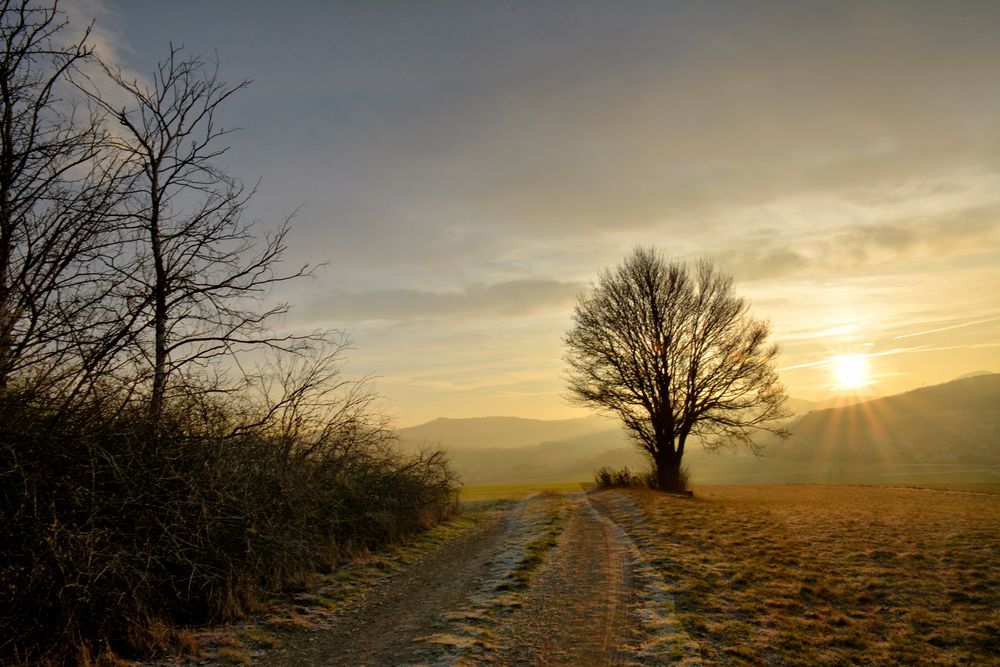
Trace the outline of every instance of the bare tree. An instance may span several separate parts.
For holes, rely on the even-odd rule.
[[[100,117],[62,97],[70,89],[68,77],[78,65],[91,57],[87,31],[78,39],[62,43],[67,25],[54,5],[36,7],[27,0],[0,2],[0,388],[6,386],[12,375],[23,372],[52,375],[69,358],[78,359],[84,347],[90,355],[112,322],[99,317],[107,289],[107,279],[92,270],[98,258],[109,252],[109,211],[117,201],[117,170],[120,165],[103,150]]]
[[[307,274],[307,266],[283,275],[274,271],[286,247],[288,220],[275,231],[259,241],[254,223],[243,221],[244,208],[255,192],[219,169],[216,163],[228,149],[223,139],[233,130],[220,127],[215,116],[225,101],[248,85],[247,80],[231,86],[219,80],[218,66],[171,46],[168,57],[158,65],[151,84],[147,85],[110,66],[105,70],[115,86],[129,98],[129,104],[119,110],[92,84],[84,89],[101,107],[117,118],[119,128],[111,143],[135,170],[128,211],[129,226],[134,232],[134,246],[124,265],[108,266],[108,270],[130,274],[136,287],[129,297],[142,318],[136,322],[137,340],[150,372],[149,415],[155,423],[162,411],[170,379],[183,369],[203,367],[218,358],[252,346],[293,347],[301,338],[274,335],[266,325],[269,319],[288,310],[285,303],[260,309],[256,302],[273,284]]]
[[[618,416],[638,446],[653,459],[658,488],[674,491],[683,490],[681,463],[689,437],[699,435],[710,449],[726,443],[742,443],[758,454],[761,446],[755,436],[764,433],[784,434],[777,421],[787,416],[783,408],[785,392],[772,365],[779,348],[767,342],[770,325],[750,315],[748,302],[733,293],[731,278],[719,273],[709,261],[699,262],[693,272],[681,263],[668,261],[657,249],[637,247],[617,268],[602,272],[592,291],[579,299],[573,317],[574,325],[565,336],[571,396],[580,405],[595,406]]]

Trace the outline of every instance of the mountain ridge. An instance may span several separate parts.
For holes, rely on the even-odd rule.
[[[838,408],[815,410],[807,413],[789,426],[792,434],[785,442],[772,443],[768,453],[770,457],[814,459],[820,457],[840,461],[876,461],[898,463],[941,462],[1000,463],[1000,373],[972,376]]]
[[[787,441],[770,441],[761,459],[737,450],[723,450],[721,455],[709,454],[692,445],[684,455],[696,481],[703,483],[765,483],[807,481],[814,482],[873,483],[888,481],[1000,481],[1000,373],[981,373],[889,396],[801,412],[788,424],[793,434]],[[642,468],[645,464],[642,454],[633,447],[626,433],[610,418],[595,416],[558,420],[544,420],[497,416],[469,418],[440,418],[398,431],[400,449],[409,451],[436,446],[446,450],[465,484],[587,480],[601,466]]]

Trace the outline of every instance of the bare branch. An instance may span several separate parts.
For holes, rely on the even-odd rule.
[[[314,336],[274,335],[267,322],[288,310],[283,304],[261,309],[250,301],[264,297],[273,285],[309,274],[308,265],[283,274],[276,270],[287,245],[288,220],[259,242],[255,224],[243,222],[244,209],[255,192],[219,169],[214,162],[229,149],[224,140],[234,130],[218,125],[217,112],[231,97],[250,84],[246,80],[230,86],[219,79],[218,66],[171,45],[168,55],[155,69],[150,87],[128,78],[121,70],[105,66],[106,77],[132,100],[125,108],[115,109],[92,80],[79,79],[79,89],[119,123],[113,145],[133,171],[125,227],[130,230],[131,262],[120,270],[129,275],[144,315],[134,321],[140,329],[132,341],[145,347],[152,381],[148,408],[154,421],[163,408],[169,378],[187,367],[208,367],[213,361],[253,346],[295,351]]]
[[[67,25],[55,7],[35,7],[25,0],[0,5],[0,388],[13,376],[48,382],[76,371],[65,366],[79,355],[80,347],[93,349],[113,324],[97,315],[113,283],[93,268],[115,252],[112,210],[118,201],[122,164],[105,150],[100,113],[82,109],[59,96],[70,89],[69,77],[80,64],[92,58],[88,29],[78,40],[64,44],[58,42]]]

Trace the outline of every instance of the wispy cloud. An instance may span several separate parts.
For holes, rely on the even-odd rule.
[[[120,64],[124,62],[124,56],[133,51],[125,38],[113,27],[115,14],[105,0],[69,0],[60,3],[59,8],[65,13],[69,26],[76,37],[80,37],[85,29],[90,28],[89,43],[98,57],[107,64]]]
[[[980,319],[952,324],[899,335],[894,337],[896,340],[932,334],[975,326],[1000,321],[1000,318],[990,318],[986,319]]]
[[[517,317],[554,309],[566,308],[585,287],[583,284],[546,279],[524,279],[491,284],[474,284],[455,291],[434,291],[402,288],[396,289],[379,289],[360,292],[333,290],[314,296],[298,310],[298,317],[313,320],[336,320],[350,322],[373,320],[403,321],[460,317]]]
[[[891,182],[883,184],[881,198],[867,188],[842,192],[837,199],[832,192],[820,198],[791,196],[761,207],[716,211],[717,220],[728,221],[727,232],[717,242],[719,261],[742,280],[750,281],[864,272],[883,272],[920,261],[938,262],[956,257],[992,252],[1000,241],[1000,172],[993,174],[956,174],[909,183],[906,188]],[[900,189],[906,190],[906,199],[901,201]]]
[[[89,28],[90,33],[87,42],[100,62],[108,66],[121,68],[128,78],[144,82],[148,82],[148,74],[132,69],[129,65],[136,54],[136,47],[121,30],[118,24],[118,17],[112,5],[106,0],[67,0],[59,4],[59,9],[64,12],[69,24],[70,31],[77,39],[82,37],[84,30]],[[92,62],[84,66],[84,73],[93,77],[99,77],[102,73],[98,63]],[[113,95],[116,91],[108,89],[107,93]]]

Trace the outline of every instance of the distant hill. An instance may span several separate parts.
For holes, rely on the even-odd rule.
[[[822,410],[836,408],[840,408],[874,400],[881,397],[871,396],[867,396],[855,394],[836,396],[814,403],[810,410]]]
[[[884,483],[1000,482],[1000,374],[979,374],[938,385],[879,399],[841,398],[839,407],[821,408],[831,402],[794,401],[789,407],[798,414],[789,426],[793,436],[782,442],[770,442],[761,458],[740,450],[725,450],[719,454],[709,454],[691,442],[684,457],[696,483]],[[501,417],[441,419],[398,431],[400,447],[406,450],[440,446],[448,451],[455,469],[466,484],[590,480],[596,468],[628,466],[638,470],[646,465],[643,457],[614,421],[600,417],[551,421]]]
[[[508,483],[546,481],[584,481],[592,479],[595,470],[604,466],[619,467],[626,465],[636,469],[642,466],[642,459],[638,452],[631,447],[620,430],[615,429],[564,440],[541,443],[537,445],[517,448],[450,449],[451,462],[466,484]]]
[[[512,417],[482,417],[459,419],[439,418],[421,425],[400,429],[396,432],[404,446],[411,447],[422,444],[440,445],[451,450],[466,448],[518,448],[536,445],[543,442],[562,440],[609,430],[615,428],[615,422],[602,417],[589,417],[560,420],[541,420]]]
[[[792,436],[784,442],[770,445],[767,457],[842,463],[862,462],[899,463],[971,463],[1000,464],[1000,374],[978,374],[969,377],[888,397],[867,401],[844,407],[811,411],[790,425]]]
[[[405,450],[440,447],[448,451],[453,466],[466,484],[502,483],[541,481],[578,481],[591,479],[595,469],[605,466],[641,466],[641,458],[631,446],[626,435],[613,421],[603,417],[591,417],[563,420],[537,420],[512,417],[485,417],[461,419],[437,419],[418,426],[401,429],[397,432],[400,447]]]
[[[815,401],[791,397],[785,402],[785,407],[795,415],[803,414],[814,409],[816,409],[819,404]]]

